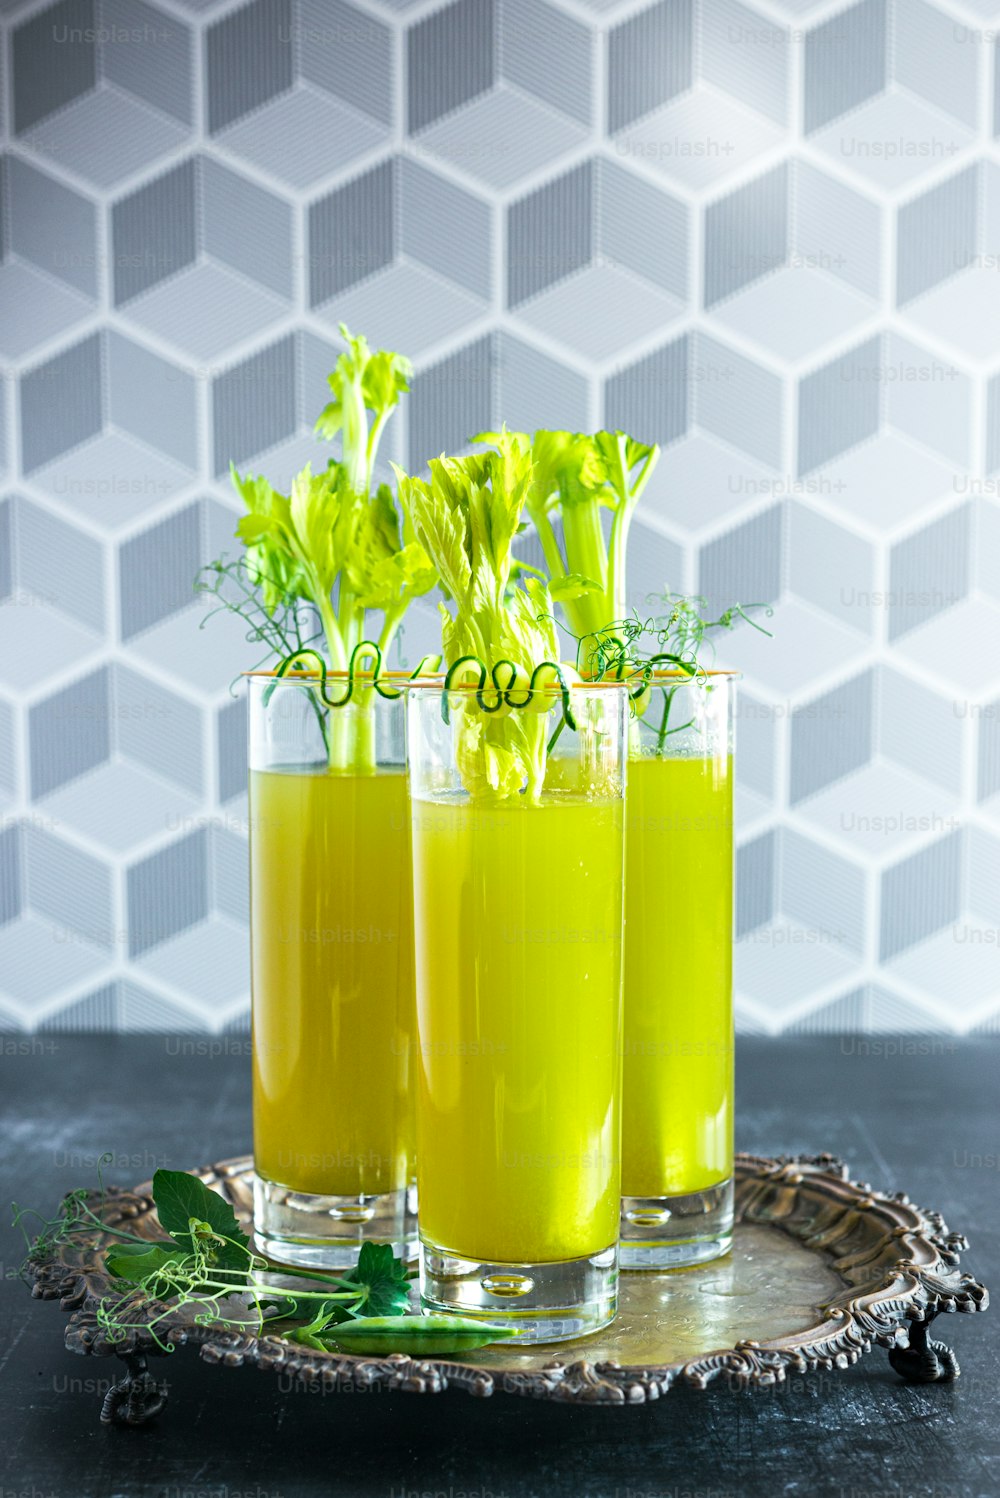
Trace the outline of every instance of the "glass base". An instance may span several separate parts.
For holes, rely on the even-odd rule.
[[[622,1197],[620,1263],[623,1270],[654,1270],[684,1268],[711,1261],[731,1249],[734,1211],[733,1179],[728,1179],[698,1192],[674,1197]]]
[[[412,1186],[379,1195],[320,1195],[299,1192],[256,1175],[254,1179],[254,1232],[259,1251],[267,1257],[293,1266],[324,1269],[349,1267],[356,1263],[364,1241],[390,1242],[395,1253],[412,1260],[417,1254],[416,1188]]]
[[[420,1292],[422,1308],[429,1311],[443,1311],[517,1327],[526,1343],[547,1343],[567,1340],[596,1332],[610,1323],[616,1314],[618,1298],[618,1260],[616,1244],[587,1258],[551,1263],[509,1263],[466,1260],[422,1240],[420,1246]]]

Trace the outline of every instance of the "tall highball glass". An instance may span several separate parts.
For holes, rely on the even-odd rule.
[[[732,1007],[734,674],[709,672],[691,678],[665,672],[654,677],[645,710],[631,727],[626,808],[625,991],[621,1261],[623,1269],[662,1269],[704,1262],[725,1253],[731,1245],[733,1214],[733,1014]]]
[[[555,1341],[594,1331],[613,1319],[617,1303],[622,1021],[622,889],[627,692],[618,685],[572,687],[572,724],[564,722],[559,692],[536,693],[530,708],[515,708],[506,728],[469,687],[445,692],[440,679],[409,689],[408,727],[414,862],[416,985],[417,1167],[420,1202],[420,1287],[423,1306],[517,1325],[528,1341]],[[512,786],[506,747],[516,739],[534,770]]]
[[[256,1236],[263,1252],[283,1262],[320,1268],[351,1265],[366,1239],[391,1242],[398,1252],[412,1253],[415,1239],[411,1065],[413,998],[412,886],[403,697],[390,701],[359,680],[346,706],[328,707],[315,677],[256,675],[249,677],[252,1024]],[[344,690],[343,679],[328,678],[333,695]]]

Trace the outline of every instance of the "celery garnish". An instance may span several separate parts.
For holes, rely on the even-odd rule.
[[[551,598],[561,605],[570,629],[579,642],[578,666],[585,675],[593,674],[592,641],[625,613],[625,571],[627,546],[632,514],[658,460],[660,449],[656,444],[642,444],[621,431],[586,434],[539,429],[532,440],[524,433],[511,434],[519,452],[531,452],[532,478],[526,497],[526,511],[538,534],[549,575]],[[606,540],[602,523],[601,509],[610,511],[612,523]],[[475,441],[494,441],[494,434],[483,433]],[[561,519],[561,544],[553,520]]]
[[[454,707],[460,713],[457,755],[462,782],[472,797],[499,800],[523,792],[528,801],[537,802],[545,779],[547,711],[553,704],[553,689],[559,689],[563,711],[570,712],[568,679],[576,673],[558,661],[551,595],[544,577],[527,574],[512,553],[533,479],[532,453],[518,436],[503,430],[488,452],[465,457],[441,457],[430,462],[430,480],[409,477],[397,469],[401,502],[412,523],[415,536],[436,568],[449,605],[440,604],[447,687],[475,689],[459,695]]]
[[[397,353],[369,350],[366,340],[340,328],[347,345],[329,378],[332,398],[315,424],[320,436],[341,438],[341,457],[316,474],[308,463],[294,478],[287,497],[262,477],[231,472],[234,485],[247,507],[235,533],[247,550],[234,564],[220,560],[207,569],[215,579],[207,586],[222,606],[242,616],[251,627],[249,638],[265,643],[286,663],[317,642],[317,636],[289,638],[288,619],[296,619],[300,603],[315,609],[330,671],[352,673],[351,713],[326,715],[333,702],[323,685],[319,705],[331,768],[365,772],[375,769],[371,684],[353,690],[355,664],[366,655],[381,667],[411,601],[434,587],[437,573],[386,483],[372,490],[379,443],[388,420],[409,387],[410,363]],[[369,633],[368,612],[381,614],[381,628],[371,637]],[[287,641],[289,648],[280,650],[275,641]]]
[[[712,632],[731,629],[739,618],[768,633],[750,614],[765,606],[735,604],[713,619],[704,615],[705,599],[664,591],[664,612],[646,620],[627,614],[625,576],[626,552],[633,512],[659,458],[659,446],[639,442],[620,431],[589,434],[539,429],[532,440],[524,433],[511,434],[518,452],[531,456],[532,476],[525,507],[537,533],[550,577],[550,591],[577,643],[577,663],[582,674],[591,678],[613,677],[629,681],[634,709],[632,737],[637,746],[639,724],[654,732],[657,752],[662,754],[668,737],[684,728],[669,725],[677,684],[661,684],[662,707],[656,722],[646,716],[653,693],[655,672],[675,671],[681,680],[707,671]],[[611,527],[602,526],[602,508],[611,511]],[[474,441],[492,441],[493,435],[486,432]]]

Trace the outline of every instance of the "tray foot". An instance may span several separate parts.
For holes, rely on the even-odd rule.
[[[909,1323],[908,1344],[894,1347],[889,1352],[889,1361],[894,1370],[908,1383],[921,1384],[950,1381],[958,1377],[960,1372],[958,1360],[953,1351],[944,1343],[932,1340],[929,1335],[930,1318],[926,1321]]]
[[[101,1423],[106,1425],[115,1424],[135,1427],[146,1423],[160,1414],[166,1405],[168,1396],[166,1383],[159,1383],[148,1370],[145,1357],[138,1354],[120,1354],[126,1369],[125,1376],[110,1388],[104,1398],[100,1418]]]

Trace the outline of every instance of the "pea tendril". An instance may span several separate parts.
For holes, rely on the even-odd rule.
[[[355,1266],[338,1273],[272,1264],[254,1251],[230,1204],[196,1175],[160,1169],[153,1178],[152,1197],[162,1237],[141,1237],[103,1218],[108,1201],[100,1171],[112,1157],[104,1154],[99,1163],[99,1188],[94,1211],[91,1193],[77,1189],[65,1198],[58,1216],[51,1219],[14,1203],[13,1222],[23,1232],[29,1249],[26,1267],[49,1261],[63,1243],[77,1243],[102,1253],[106,1272],[122,1291],[101,1297],[94,1314],[107,1341],[116,1345],[137,1336],[148,1336],[161,1353],[175,1351],[173,1336],[186,1310],[197,1326],[281,1336],[318,1350],[434,1351],[444,1354],[465,1350],[517,1334],[510,1328],[448,1315],[425,1318],[412,1313],[409,1305],[411,1272],[389,1244],[363,1242]],[[32,1240],[24,1224],[34,1217],[42,1226]]]

